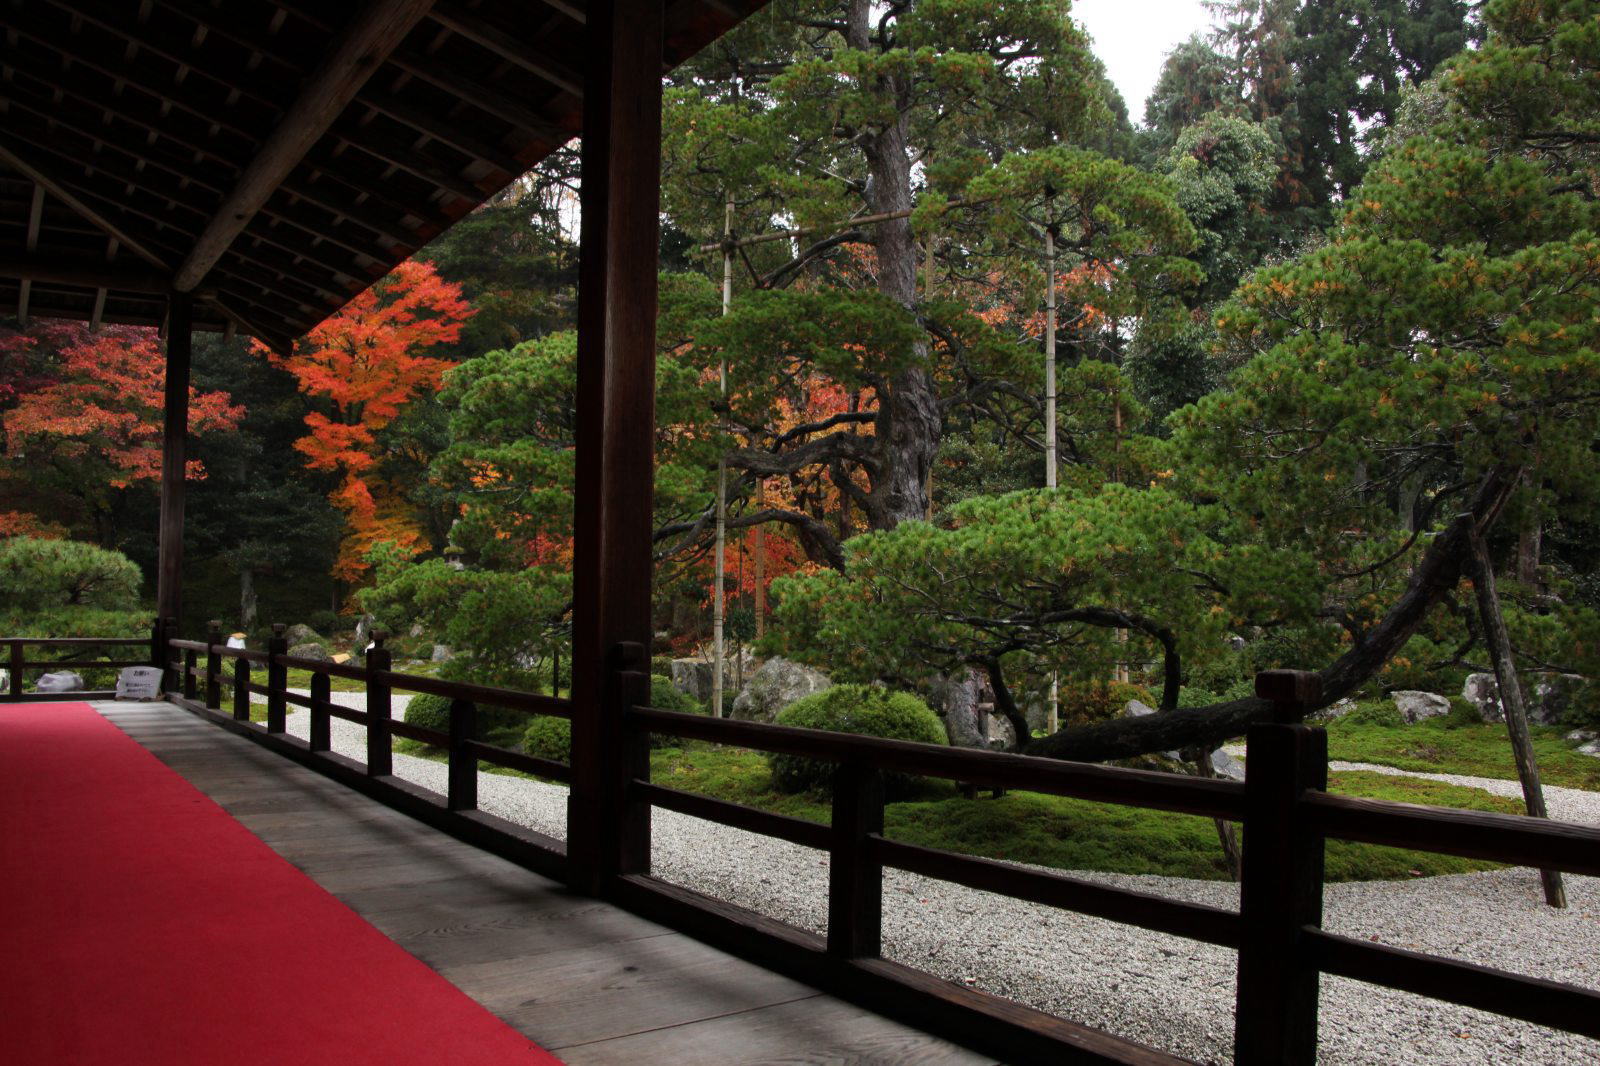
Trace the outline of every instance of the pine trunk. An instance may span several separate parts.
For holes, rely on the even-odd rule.
[[[877,428],[883,463],[881,475],[873,480],[870,521],[873,529],[890,529],[903,521],[925,519],[929,512],[928,483],[942,428],[937,391],[928,364],[928,346],[925,339],[917,343],[910,365],[890,379],[886,397],[882,397]],[[869,173],[867,200],[870,214],[906,212],[913,208],[912,174],[905,115],[866,139],[863,148]],[[893,218],[875,226],[872,242],[876,251],[878,289],[908,310],[916,306],[919,257],[909,218]],[[851,0],[847,36],[851,47],[864,51],[872,47],[870,36],[874,9],[868,0]],[[886,77],[878,88],[889,97],[900,97],[902,88],[896,79]]]
[[[1532,746],[1525,701],[1495,584],[1492,562],[1482,537],[1474,532],[1471,541],[1471,575],[1477,598],[1485,641],[1492,659],[1507,728],[1529,816],[1548,818],[1538,767]],[[1559,908],[1567,906],[1560,871],[1541,869],[1540,874],[1547,904]]]

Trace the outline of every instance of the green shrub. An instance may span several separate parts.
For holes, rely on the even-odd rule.
[[[1147,687],[1128,683],[1096,680],[1092,681],[1063,681],[1059,686],[1058,716],[1062,727],[1095,723],[1119,716],[1129,701],[1137,700],[1155,708],[1157,700]]]
[[[834,686],[793,703],[778,715],[777,722],[781,725],[935,744],[949,743],[943,724],[925,702],[910,694],[867,686],[848,684]],[[793,793],[825,788],[832,778],[834,764],[795,756],[768,754],[767,759],[777,789]],[[885,774],[886,793],[897,798],[915,791],[919,779],[897,774]]]
[[[675,687],[669,677],[657,674],[651,676],[650,706],[658,709],[677,712],[699,714],[705,713],[705,709],[697,699]]]
[[[1462,696],[1451,696],[1450,698],[1451,710],[1443,720],[1444,727],[1451,729],[1481,725],[1484,721],[1483,716],[1476,704]]]
[[[431,694],[420,694],[412,696],[406,706],[402,719],[408,724],[435,730],[447,734],[449,730],[451,700],[445,697]]]
[[[571,761],[571,725],[567,719],[545,716],[537,716],[532,719],[527,727],[523,737],[524,750],[530,755],[564,763]]]
[[[86,607],[110,610],[131,610],[136,606],[141,578],[139,568],[121,553],[81,542],[20,537],[0,539],[0,607],[20,607],[35,611],[56,607]]]
[[[509,732],[513,743],[520,734],[528,718],[525,712],[479,705],[474,738],[498,743],[507,738],[503,735]],[[418,694],[411,697],[403,716],[406,722],[448,734],[450,725],[450,707],[452,700],[447,697],[429,694]]]
[[[670,678],[671,670],[672,657],[667,655],[659,655],[651,657],[651,672],[652,676],[664,676]]]
[[[1337,723],[1355,726],[1376,726],[1386,728],[1401,728],[1407,725],[1398,708],[1390,700],[1364,702],[1358,705],[1356,709],[1338,719]]]

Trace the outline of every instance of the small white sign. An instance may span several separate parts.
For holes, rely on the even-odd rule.
[[[116,689],[116,698],[130,700],[151,700],[160,698],[162,670],[151,666],[131,666],[121,670]]]

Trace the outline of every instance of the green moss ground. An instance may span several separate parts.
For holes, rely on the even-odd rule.
[[[1023,792],[969,800],[959,797],[948,783],[930,783],[923,798],[888,805],[885,832],[893,839],[970,854],[1058,868],[1216,879],[1227,877],[1214,824],[1208,819]],[[658,751],[653,760],[653,780],[661,784],[820,822],[828,820],[827,798],[818,794],[791,796],[775,792],[761,755],[736,749],[691,749]],[[1448,856],[1332,841],[1326,854],[1329,881],[1396,879],[1490,869],[1492,865]],[[1516,812],[1517,804],[1474,789],[1363,772],[1332,774],[1331,789],[1342,794],[1469,809]]]
[[[1518,779],[1504,724],[1491,723],[1458,725],[1444,717],[1396,727],[1339,719],[1328,724],[1330,758],[1337,761],[1374,763],[1406,770],[1513,780]],[[1536,726],[1531,729],[1537,759],[1544,784],[1600,791],[1600,759],[1576,753],[1564,739],[1564,729]]]

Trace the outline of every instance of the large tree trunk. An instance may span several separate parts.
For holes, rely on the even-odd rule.
[[[256,629],[258,614],[257,595],[255,586],[253,569],[247,565],[241,566],[239,575],[240,587],[240,630],[248,634]]]
[[[891,529],[902,521],[927,518],[929,478],[942,433],[937,391],[928,364],[928,346],[925,338],[916,345],[911,365],[894,376],[881,402],[877,428],[883,469],[872,485],[870,522],[875,529]],[[906,118],[902,118],[866,139],[863,148],[868,170],[867,201],[870,214],[909,211],[913,205]],[[918,253],[909,218],[895,218],[876,225],[872,239],[876,252],[878,289],[909,310],[916,306]],[[851,48],[869,50],[873,8],[869,0],[851,0],[847,37]],[[892,77],[878,87],[885,95],[899,98],[903,87]]]
[[[1468,508],[1434,538],[1414,568],[1404,592],[1381,621],[1352,648],[1319,673],[1325,706],[1346,696],[1372,677],[1411,637],[1433,607],[1456,589],[1471,553],[1470,536],[1491,527],[1516,486],[1519,470],[1496,469],[1483,477]],[[1271,720],[1271,703],[1254,697],[1194,708],[1176,710],[1067,729],[1027,744],[1026,754],[1093,762],[1133,757],[1153,752],[1202,748],[1209,751],[1228,740],[1243,735],[1251,724]]]
[[[1470,571],[1477,598],[1485,643],[1491,655],[1507,727],[1528,814],[1538,818],[1548,818],[1538,766],[1532,746],[1524,697],[1496,589],[1492,563],[1482,537],[1475,533],[1470,539]],[[1555,870],[1540,870],[1546,902],[1552,907],[1565,908],[1566,901],[1560,872]]]

